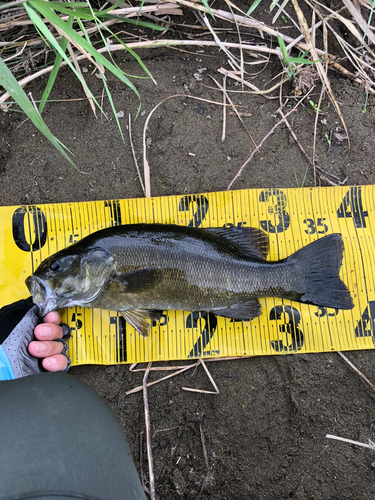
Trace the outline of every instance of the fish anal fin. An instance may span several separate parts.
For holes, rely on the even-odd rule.
[[[125,273],[115,278],[112,280],[119,282],[123,287],[122,293],[135,293],[145,288],[150,288],[160,279],[162,272],[160,269],[154,268],[142,268]]]
[[[269,239],[267,234],[263,231],[257,228],[249,227],[231,227],[229,228],[205,228],[205,230],[209,231],[225,239],[237,248],[240,255],[246,258],[250,258],[262,261],[267,257],[269,250]]]
[[[224,309],[216,309],[212,311],[217,315],[226,317],[231,318],[237,320],[248,320],[252,319],[261,315],[261,307],[260,302],[256,299],[252,299],[247,301],[241,302],[234,304],[228,308]]]
[[[121,313],[126,322],[128,323],[141,335],[146,338],[149,337],[151,329],[151,323],[147,320],[155,321],[159,320],[162,314],[162,311],[152,310],[139,310],[135,309],[133,310],[129,310],[121,311]]]

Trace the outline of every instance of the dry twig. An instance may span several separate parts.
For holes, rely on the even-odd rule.
[[[141,175],[138,163],[136,156],[134,147],[132,139],[131,126],[131,116],[129,113],[128,122],[128,127],[129,139],[132,151],[133,158],[136,168],[138,176],[144,195],[146,196],[146,194],[144,184]]]
[[[248,159],[241,167],[236,175],[228,186],[227,190],[230,190],[235,182],[240,176],[245,168],[250,162],[254,156],[259,150],[267,139],[269,137],[273,134],[277,127],[281,125],[291,113],[293,113],[308,95],[312,92],[313,88],[296,104],[296,105],[293,109],[288,112],[270,131],[262,140],[252,153]]]
[[[183,390],[191,392],[195,392],[207,394],[218,394],[219,390],[206,365],[203,360],[199,357],[199,362],[203,367],[205,371],[215,390],[216,391],[209,391],[198,389],[190,388],[186,387],[182,387]]]
[[[149,363],[144,375],[143,382],[143,394],[145,414],[146,437],[147,449],[149,472],[150,490],[150,494],[151,500],[156,500],[155,487],[155,479],[153,469],[152,442],[151,444],[151,430],[149,410],[148,400],[147,393],[147,380],[152,363]]]
[[[363,443],[348,439],[332,435],[328,434],[327,433],[326,438],[340,441],[355,445],[373,450],[375,450],[375,445],[369,438],[369,444]]]
[[[356,367],[341,351],[337,351],[337,352],[352,369],[369,385],[371,389],[375,392],[375,385],[370,382],[364,374],[357,368]]]

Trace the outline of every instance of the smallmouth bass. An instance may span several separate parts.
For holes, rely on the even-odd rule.
[[[328,235],[304,247],[285,259],[278,261],[266,261],[269,247],[267,235],[263,231],[253,228],[212,228],[204,229],[164,224],[136,224],[111,227],[95,232],[43,261],[33,275],[26,279],[26,284],[43,317],[52,310],[76,306],[109,309],[121,312],[126,321],[144,336],[148,336],[150,331],[149,319],[159,319],[162,311],[171,310],[205,311],[229,318],[248,320],[261,315],[260,297],[276,297],[324,307],[343,309],[352,309],[353,303],[349,290],[339,277],[344,248],[340,233]]]

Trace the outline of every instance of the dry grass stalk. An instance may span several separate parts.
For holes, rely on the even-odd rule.
[[[337,440],[340,441],[358,446],[373,450],[375,450],[375,445],[369,438],[369,443],[367,444],[345,438],[340,437],[328,434],[325,437],[329,439]]]
[[[171,15],[183,15],[183,11],[175,6],[175,4],[166,2],[166,3],[139,6],[135,7],[119,8],[109,11],[110,14],[119,17],[130,18],[142,16],[144,14],[152,14],[161,16],[166,14]],[[6,31],[15,27],[24,26],[31,26],[33,25],[32,21],[28,18],[24,9],[22,8],[10,18],[6,19],[0,19],[0,31]],[[119,24],[119,19],[110,19],[106,21],[102,21],[102,25],[108,27],[114,24]],[[92,26],[86,30],[89,35],[98,31],[98,26],[92,23]],[[67,15],[60,16],[63,21],[67,21],[68,17]],[[83,33],[79,31],[76,32],[82,35]]]
[[[154,474],[152,450],[151,435],[151,430],[149,409],[147,393],[147,380],[152,363],[149,363],[144,375],[143,382],[143,394],[145,414],[146,438],[147,447],[148,463],[149,470],[150,492],[150,496],[151,500],[156,500],[155,485],[155,479]]]
[[[367,378],[343,353],[339,351],[337,351],[337,352],[352,369],[369,385],[371,389],[375,392],[375,385],[370,382]]]
[[[198,361],[203,367],[209,379],[215,390],[216,391],[209,391],[198,389],[190,388],[186,387],[182,387],[183,390],[191,392],[194,392],[206,394],[219,394],[219,390],[207,367],[204,361],[200,358]]]
[[[302,32],[307,43],[308,49],[311,53],[312,57],[315,62],[316,67],[323,85],[330,99],[333,104],[343,126],[348,139],[348,147],[350,150],[350,143],[349,136],[346,125],[339,106],[335,97],[332,90],[327,74],[322,63],[319,58],[316,48],[312,41],[309,29],[304,15],[298,4],[298,0],[291,0],[293,4],[299,23]],[[326,56],[328,54],[323,54]],[[314,156],[313,159],[314,162]]]
[[[163,381],[173,377],[182,373],[192,368],[197,367],[199,363],[197,362],[191,365],[188,365],[171,374],[161,378],[153,382],[148,383],[146,387],[149,387]],[[143,386],[139,386],[127,392],[126,391],[125,395],[129,395],[140,391],[143,389]]]
[[[141,431],[139,437],[139,462],[140,476],[142,487],[145,493],[149,494],[150,496],[150,492],[145,483],[145,475],[143,469],[143,439],[144,431]]]
[[[223,86],[221,86],[217,80],[211,76],[211,78],[222,92],[226,99],[230,104],[232,108],[232,109],[236,114],[241,123],[245,129],[251,141],[256,148],[257,146],[251,134],[246,125],[242,119],[235,106],[231,99],[227,93]],[[225,108],[226,102],[224,100],[223,104]]]
[[[329,179],[325,176],[321,174],[320,173],[319,177],[322,181],[323,180],[332,186],[336,187],[344,185],[347,182],[348,178],[347,176],[343,181],[340,181],[336,183]],[[316,168],[318,168],[317,166]]]
[[[320,93],[319,99],[316,110],[314,125],[313,151],[312,158],[313,163],[314,183],[315,187],[317,185],[316,178],[316,142],[317,132],[318,120],[321,107],[322,100],[323,96],[324,88],[323,86]]]
[[[204,434],[202,420],[203,422],[203,416],[202,414],[202,419],[199,420],[199,424],[201,440],[203,453],[207,469],[207,473],[202,483],[200,491],[197,496],[195,500],[199,500],[205,488],[208,481],[209,475],[209,467],[208,456],[205,442],[205,438]]]
[[[270,131],[262,140],[255,150],[251,154],[249,158],[246,161],[241,167],[236,175],[228,186],[227,190],[231,189],[233,185],[240,176],[245,168],[250,162],[254,156],[259,150],[267,139],[273,134],[277,127],[281,125],[291,113],[293,113],[308,95],[312,92],[313,88],[294,106],[294,108],[287,113]]]
[[[149,387],[163,381],[173,377],[182,373],[190,369],[198,367],[200,363],[199,358],[197,361],[189,365],[179,366],[152,367],[149,368],[149,371],[167,371],[178,370],[171,374],[161,378],[153,382],[147,383],[147,387]],[[204,363],[211,362],[216,362],[237,360],[241,359],[250,358],[254,356],[233,356],[235,357],[214,358],[206,359]],[[135,369],[135,366],[139,363],[135,363],[129,367],[129,371],[135,372],[140,371],[146,371],[148,368]],[[140,391],[143,389],[143,385],[135,388],[125,393],[127,395],[129,395]]]
[[[350,0],[342,0],[344,4],[348,10],[355,20],[358,25],[362,30],[365,35],[366,32],[366,35],[371,43],[375,44],[375,36],[373,32],[372,31],[373,28],[370,26],[367,27],[367,23],[361,14],[360,10],[356,8]]]
[[[149,164],[147,160],[147,152],[146,135],[150,119],[158,107],[170,99],[178,97],[193,99],[218,105],[223,106],[224,104],[222,103],[185,94],[176,94],[166,98],[156,105],[149,114],[145,122],[143,133],[143,161],[144,173],[145,197],[151,197],[150,169]]]
[[[75,53],[74,53],[70,42],[68,42],[67,47],[68,50],[72,61],[77,72],[80,76],[85,83],[85,79],[82,72],[75,55]],[[96,108],[94,103],[89,93],[87,83],[86,86],[82,84],[82,87],[90,105],[92,110],[95,117],[96,118],[97,117],[96,112]]]
[[[273,97],[267,96],[267,94],[273,92],[283,84],[289,80],[289,77],[286,77],[281,81],[275,85],[268,89],[263,91],[260,90],[255,86],[245,80],[243,80],[238,76],[238,72],[234,71],[227,70],[224,68],[218,68],[218,72],[222,74],[226,74],[228,77],[233,79],[252,89],[253,91],[248,93],[258,94],[268,99],[276,99],[279,97]]]
[[[131,127],[131,116],[129,113],[128,121],[128,125],[129,141],[131,146],[133,158],[136,168],[138,176],[144,195],[146,194],[145,189],[141,175],[138,162],[136,156],[132,138]]]
[[[227,102],[226,95],[226,88],[227,74],[224,74],[223,77],[223,118],[222,137],[222,142],[226,141],[225,140],[226,134],[226,122],[227,110],[226,106]]]
[[[282,110],[281,106],[277,111],[280,115],[284,120],[285,118],[285,123],[291,135],[297,144],[303,154],[304,155],[311,166],[315,166],[314,165],[312,161],[309,157],[301,144],[298,139],[287,119],[286,120]],[[284,105],[285,106],[286,102]]]

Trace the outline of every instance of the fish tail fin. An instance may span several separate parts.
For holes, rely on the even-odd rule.
[[[353,302],[350,292],[339,276],[343,255],[344,246],[340,234],[332,234],[324,237],[299,250],[285,260],[287,263],[293,265],[296,278],[296,291],[299,296],[298,299],[301,302],[339,309],[350,309],[354,307]]]

